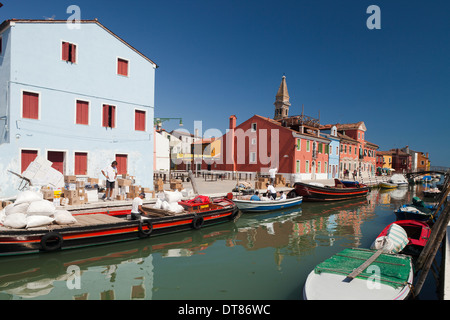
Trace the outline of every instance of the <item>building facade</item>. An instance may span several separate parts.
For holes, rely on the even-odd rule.
[[[100,171],[114,160],[118,160],[118,173],[135,176],[137,184],[153,187],[153,132],[155,73],[157,66],[154,62],[120,38],[96,20],[82,20],[79,29],[69,29],[65,21],[49,20],[7,20],[0,25],[0,151],[1,155],[0,168],[0,196],[13,196],[20,181],[6,170],[22,173],[38,154],[52,162],[54,168],[66,175],[73,175],[103,178]]]

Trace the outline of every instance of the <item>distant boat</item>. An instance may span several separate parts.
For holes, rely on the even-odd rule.
[[[398,187],[397,184],[386,182],[383,182],[379,183],[380,188],[387,189],[394,189]]]
[[[392,184],[396,184],[399,188],[400,187],[408,186],[409,184],[406,178],[401,174],[394,174],[389,180],[388,182]]]
[[[303,201],[333,201],[348,200],[361,197],[365,197],[369,193],[369,189],[365,184],[360,184],[357,186],[351,186],[349,187],[344,184],[338,179],[334,179],[335,181],[335,186],[326,186],[318,184],[309,184],[298,182],[294,183],[294,189],[297,194],[303,197]]]
[[[300,205],[303,199],[300,195],[298,197],[281,200],[258,201],[238,199],[233,199],[233,201],[241,212],[264,212],[276,210],[284,209]]]
[[[413,271],[412,260],[410,256],[395,254],[388,254],[373,250],[354,248],[353,249],[347,248],[319,264],[314,269],[308,276],[304,286],[303,295],[305,299],[310,300],[404,300],[410,295],[413,278]],[[365,268],[358,275],[353,278],[347,277],[356,269],[376,255],[379,256]],[[377,282],[373,281],[374,277],[373,270],[377,270]]]

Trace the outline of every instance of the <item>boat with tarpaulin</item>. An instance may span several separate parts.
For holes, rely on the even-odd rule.
[[[242,212],[251,212],[255,213],[260,212],[264,212],[285,209],[293,207],[298,206],[302,203],[303,198],[301,196],[297,196],[293,198],[289,198],[282,200],[265,200],[257,201],[246,199],[233,199],[233,201]]]
[[[374,262],[373,262],[353,279],[348,277],[351,273],[374,255],[376,251],[367,249],[353,248],[347,248],[324,261],[316,266],[308,276],[304,286],[303,295],[304,299],[311,300],[403,300],[408,298],[411,293],[411,289],[414,273],[411,256],[405,255],[381,253]],[[375,269],[378,277],[374,278],[374,271]]]
[[[369,187],[363,184],[359,184],[356,186],[347,186],[338,179],[334,179],[336,185],[332,186],[326,186],[318,184],[309,184],[298,182],[294,183],[294,190],[298,195],[303,197],[303,201],[335,201],[348,200],[367,196],[369,191]]]

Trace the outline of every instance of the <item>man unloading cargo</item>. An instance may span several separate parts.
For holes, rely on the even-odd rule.
[[[145,199],[145,193],[140,193],[139,196],[134,198],[132,202],[131,217],[132,220],[139,220],[141,216],[142,215],[146,215],[142,208],[143,202],[144,197]]]
[[[104,176],[105,176],[106,180],[106,191],[104,196],[103,197],[104,200],[111,200],[112,192],[112,191],[115,187],[115,183],[117,176],[117,161],[113,161],[111,164],[101,171]]]

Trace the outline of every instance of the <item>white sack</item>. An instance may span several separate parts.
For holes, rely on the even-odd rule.
[[[40,215],[31,215],[26,218],[27,225],[26,223],[26,228],[30,228],[37,227],[46,226],[53,223],[54,219],[48,216]]]
[[[161,205],[161,209],[165,210],[169,210],[170,206],[168,202],[166,201],[162,201]]]
[[[42,193],[38,192],[30,191],[31,190],[27,190],[22,192],[17,196],[15,203],[14,201],[14,204],[17,205],[25,202],[30,203],[34,201],[38,201],[43,199],[43,197]]]
[[[52,202],[51,202],[47,200],[41,200],[39,201],[35,201],[31,203],[30,204],[27,210],[27,215],[44,215],[48,216],[53,215],[56,209]]]
[[[183,211],[185,209],[182,206],[177,203],[171,203],[169,204],[169,208],[168,210],[175,213],[179,213]]]
[[[3,224],[7,227],[18,229],[24,228],[27,224],[26,214],[22,213],[14,213],[6,216]]]
[[[178,191],[164,191],[165,195],[165,198],[168,203],[177,203],[177,202],[182,200],[182,193],[177,190]]]
[[[18,205],[13,204],[9,204],[9,205],[5,207],[5,215],[8,215],[16,213],[21,213],[26,214],[29,206],[29,203],[22,203]]]
[[[5,209],[2,209],[0,212],[0,224],[3,224],[3,222],[6,216],[5,211]]]
[[[161,199],[158,198],[156,201],[156,202],[153,207],[153,208],[157,209],[161,209],[162,202]]]
[[[54,214],[54,219],[56,223],[60,225],[67,224],[73,224],[77,222],[77,221],[69,211],[65,210],[56,210]]]

